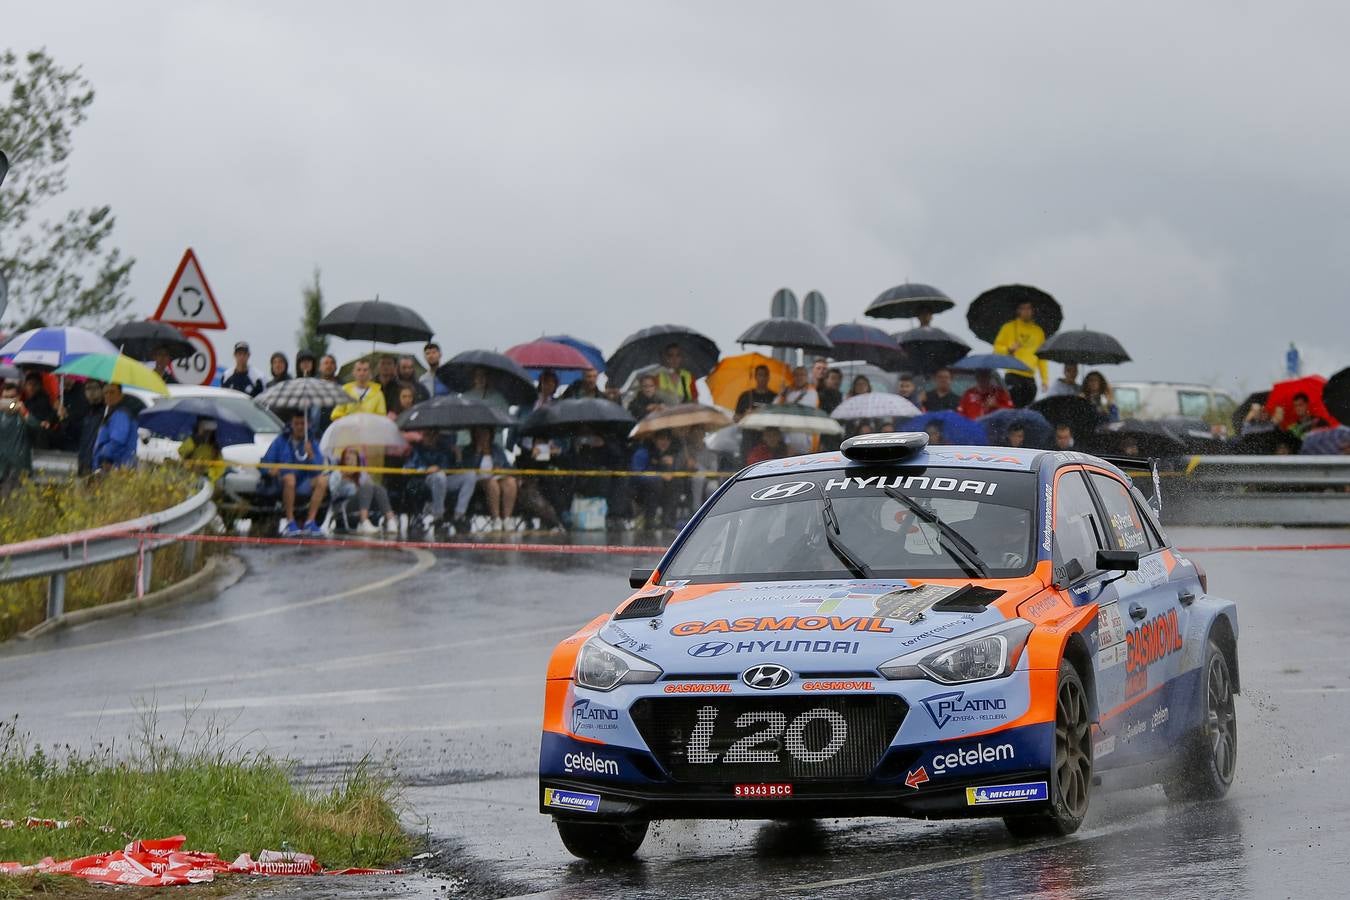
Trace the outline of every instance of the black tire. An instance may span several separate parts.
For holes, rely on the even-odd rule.
[[[1215,800],[1224,797],[1231,786],[1236,768],[1238,735],[1231,668],[1223,651],[1211,640],[1208,644],[1200,689],[1203,693],[1204,722],[1183,741],[1178,760],[1176,777],[1163,786],[1167,795],[1172,800]]]
[[[569,852],[581,859],[601,861],[616,861],[630,859],[642,845],[648,830],[648,821],[638,821],[619,823],[593,823],[564,819],[555,819],[560,838]]]
[[[1057,687],[1054,758],[1048,785],[1050,798],[1040,809],[1026,814],[1004,817],[1005,826],[1014,837],[1023,838],[1070,835],[1078,829],[1087,813],[1090,799],[1093,764],[1090,708],[1086,691],[1078,674],[1070,662],[1064,659],[1061,663]]]

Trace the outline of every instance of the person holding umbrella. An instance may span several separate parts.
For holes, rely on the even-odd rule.
[[[657,375],[658,381],[658,391],[674,398],[676,403],[692,403],[698,401],[698,394],[692,373],[683,366],[684,354],[681,345],[673,341],[664,347],[661,358],[662,366]]]
[[[421,384],[431,396],[441,396],[450,394],[450,389],[436,376],[442,362],[442,351],[440,345],[435,342],[427,342],[424,347],[424,358],[427,370],[420,380]]]
[[[179,380],[174,376],[172,364],[173,356],[168,346],[162,344],[155,347],[152,355],[154,363],[154,370],[166,384],[178,384]]]
[[[1045,332],[1034,319],[1035,305],[1029,300],[1023,300],[1016,305],[1016,317],[1003,324],[993,342],[994,353],[1014,356],[1033,370],[1039,370],[1042,386],[1049,388],[1049,375],[1048,364],[1035,353],[1046,340]],[[1025,406],[1036,397],[1036,378],[1010,372],[1006,375],[1009,394],[1017,407]]]
[[[7,381],[0,392],[0,496],[8,491],[19,479],[31,472],[33,442],[40,429],[40,422],[30,414],[20,398],[18,384]]]
[[[198,418],[193,434],[181,442],[178,448],[178,455],[185,461],[198,461],[206,463],[206,476],[214,486],[225,472],[226,466],[223,460],[222,450],[217,438],[217,423],[215,419],[203,416]]]
[[[781,430],[775,427],[768,427],[761,431],[759,440],[746,455],[746,466],[774,459],[781,459],[791,455],[789,449],[785,443]]]
[[[936,412],[946,410],[954,411],[958,409],[962,398],[953,389],[953,381],[951,369],[945,366],[938,369],[933,376],[933,388],[924,393],[920,405],[925,412]]]
[[[305,349],[297,352],[295,361],[296,369],[296,378],[308,378],[317,377],[317,363],[315,355],[309,350]]]
[[[110,471],[115,468],[134,468],[137,461],[136,453],[138,433],[135,414],[119,383],[110,382],[105,385],[103,393],[105,411],[100,429],[94,445],[92,463],[95,470]]]
[[[277,435],[260,461],[270,467],[266,470],[281,483],[283,508],[285,519],[283,534],[287,536],[309,535],[322,537],[323,531],[317,522],[317,516],[327,491],[327,483],[315,469],[286,469],[286,464],[316,464],[322,461],[307,430],[306,414],[303,409],[290,410],[288,430]],[[309,496],[307,519],[303,527],[297,522],[295,515],[296,498]]]

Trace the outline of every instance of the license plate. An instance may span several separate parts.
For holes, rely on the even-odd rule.
[[[789,783],[759,783],[757,784],[737,784],[734,788],[734,796],[738,798],[781,798],[793,796],[793,785]]]

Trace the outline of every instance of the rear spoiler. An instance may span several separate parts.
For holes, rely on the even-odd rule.
[[[1127,472],[1150,472],[1153,488],[1152,496],[1147,497],[1150,506],[1156,515],[1161,519],[1162,506],[1161,495],[1161,481],[1159,471],[1159,457],[1137,457],[1121,455],[1092,454],[1098,458],[1110,463]]]

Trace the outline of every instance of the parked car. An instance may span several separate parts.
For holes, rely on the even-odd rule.
[[[253,443],[224,446],[222,453],[225,460],[230,463],[251,464],[244,466],[232,466],[224,476],[223,485],[226,494],[245,499],[256,493],[260,474],[254,464],[258,463],[276,436],[283,431],[283,424],[273,413],[254,404],[249,397],[236,391],[216,387],[179,385],[169,385],[170,398],[199,397],[211,398],[237,413],[237,417],[248,424],[255,433]],[[155,462],[177,458],[180,441],[154,436],[141,428],[138,456],[139,460]],[[151,407],[160,397],[150,392],[126,389]]]
[[[1113,387],[1121,418],[1157,420],[1173,417],[1200,419],[1212,424],[1227,423],[1236,407],[1236,402],[1228,393],[1206,385],[1188,383],[1139,381],[1116,383]]]

